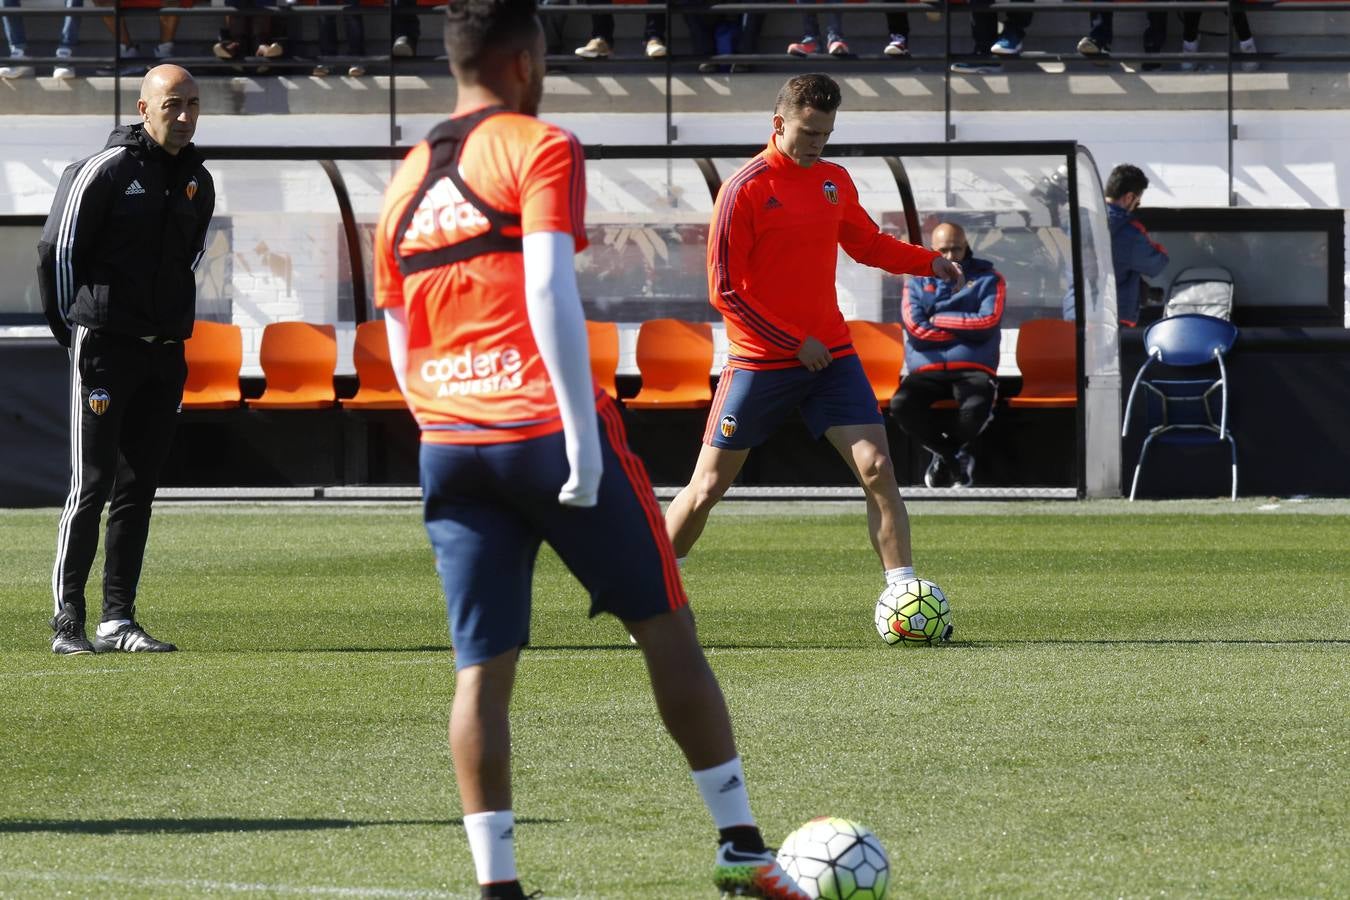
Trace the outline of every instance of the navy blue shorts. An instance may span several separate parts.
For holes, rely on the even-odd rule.
[[[812,372],[803,367],[767,370],[724,368],[720,376],[703,438],[704,443],[722,449],[749,449],[766,441],[794,410],[799,410],[813,437],[820,438],[830,427],[863,424],[879,424],[883,421],[874,392],[856,354],[834,359],[823,371]]]
[[[483,445],[421,444],[420,461],[425,521],[445,595],[456,669],[474,665],[528,643],[533,567],[541,542],[546,540],[591,595],[590,616],[606,611],[626,620],[638,621],[688,605],[661,511],[641,461],[629,448],[618,408],[606,397],[598,410],[604,471],[595,508],[562,507],[556,498],[569,473],[562,432],[525,441]]]

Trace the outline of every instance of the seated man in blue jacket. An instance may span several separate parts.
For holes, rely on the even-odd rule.
[[[975,460],[969,446],[989,422],[997,392],[997,370],[1000,353],[1000,325],[1005,305],[1006,283],[990,262],[973,257],[962,227],[944,222],[933,230],[931,248],[963,269],[966,285],[954,293],[946,282],[932,277],[911,277],[906,287],[903,305],[908,371],[891,402],[891,411],[901,428],[934,454],[923,479],[929,488],[945,484],[967,487],[972,485]],[[951,398],[957,403],[956,424],[950,433],[943,430],[930,408],[935,401]]]
[[[1136,166],[1121,163],[1111,171],[1104,188],[1111,237],[1112,259],[1116,284],[1118,317],[1120,325],[1133,328],[1138,322],[1145,277],[1154,277],[1161,273],[1170,260],[1163,246],[1153,242],[1144,226],[1134,215],[1141,202],[1143,194],[1149,183],[1147,176]]]

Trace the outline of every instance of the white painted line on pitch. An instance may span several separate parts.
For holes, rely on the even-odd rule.
[[[98,882],[146,888],[154,887],[230,893],[260,893],[311,896],[414,898],[446,898],[456,896],[450,892],[376,887],[342,887],[234,882],[203,879],[144,878],[139,877],[41,871],[0,870],[0,880],[9,879],[54,883],[65,882]],[[558,895],[556,900],[590,900],[589,895]]]
[[[204,879],[184,879],[124,876],[81,872],[75,873],[42,871],[0,870],[0,879],[11,879],[52,883],[69,882],[89,883],[94,882],[139,887],[175,888],[196,891],[214,891],[232,893],[258,893],[348,897],[435,898],[454,897],[450,892],[374,887],[346,887],[235,882]]]
[[[117,673],[129,673],[138,670],[119,668],[97,668],[85,669],[72,667],[56,670],[44,670],[25,672],[0,672],[0,678],[10,678],[47,677],[65,675],[83,675]]]

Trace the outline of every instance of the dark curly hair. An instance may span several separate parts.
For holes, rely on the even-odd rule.
[[[526,47],[536,38],[539,28],[536,0],[448,0],[444,33],[445,50],[452,65],[465,70],[477,70],[486,56],[501,51],[513,52]]]

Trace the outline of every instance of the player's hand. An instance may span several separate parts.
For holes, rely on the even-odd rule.
[[[953,293],[959,292],[964,287],[966,279],[960,266],[940,256],[933,261],[932,268],[934,276],[947,282],[951,287]]]
[[[832,362],[832,356],[828,348],[816,338],[807,336],[797,351],[797,357],[808,370],[814,372],[822,370]]]
[[[567,481],[559,492],[558,499],[559,503],[564,506],[583,508],[594,507],[597,503],[597,498],[602,472],[598,469],[592,472],[584,470],[580,472],[572,470]]]

